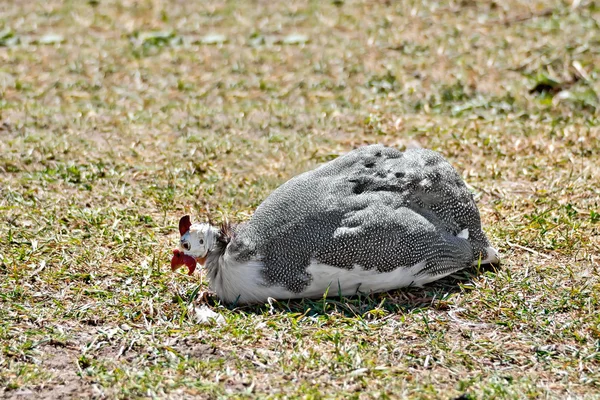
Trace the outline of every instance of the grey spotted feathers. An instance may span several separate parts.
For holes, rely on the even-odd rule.
[[[497,261],[497,254],[482,231],[479,213],[471,194],[457,172],[439,153],[423,149],[413,149],[402,152],[379,144],[360,148],[290,180],[278,188],[258,207],[250,220],[232,229],[227,236],[227,243],[218,244],[209,254],[206,266],[210,281],[224,279],[219,269],[232,265],[256,265],[260,289],[267,293],[269,288],[278,288],[273,294],[289,293],[286,297],[300,297],[317,283],[314,279],[325,279],[313,269],[322,265],[333,267],[338,280],[360,269],[362,282],[361,290],[368,289],[370,276],[410,270],[416,281],[421,276],[431,281],[479,262]]]

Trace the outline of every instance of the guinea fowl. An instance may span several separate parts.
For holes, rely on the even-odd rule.
[[[499,262],[498,253],[490,244],[481,227],[480,216],[472,195],[457,172],[439,153],[424,149],[411,149],[404,152],[378,144],[359,148],[321,166],[293,178],[278,188],[258,207],[250,220],[238,225],[224,225],[219,228],[203,223],[192,224],[189,216],[182,217],[178,225],[181,236],[179,247],[173,251],[172,271],[185,264],[193,274],[197,262],[205,266],[210,287],[223,302],[239,304],[265,302],[270,297],[278,299],[309,298],[379,292],[410,286],[421,286],[472,265]]]

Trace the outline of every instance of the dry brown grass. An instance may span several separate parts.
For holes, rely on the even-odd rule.
[[[175,1],[2,1],[0,6],[0,398],[131,397],[416,398],[600,398],[599,236],[600,72],[600,6],[596,1],[473,1],[197,2]],[[169,250],[177,238],[175,223],[185,211],[202,218],[207,207],[217,218],[245,219],[272,190],[291,176],[363,144],[377,142],[400,147],[419,145],[441,151],[476,191],[486,231],[505,259],[498,271],[469,271],[421,290],[412,289],[360,299],[293,302],[262,307],[230,309],[211,303],[228,320],[225,326],[198,326],[187,314],[187,303],[195,302],[200,279],[168,273]]]

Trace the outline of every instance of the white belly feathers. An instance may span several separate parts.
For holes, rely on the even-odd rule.
[[[371,270],[364,270],[360,265],[355,265],[351,270],[339,268],[314,261],[308,266],[307,271],[312,277],[311,284],[300,293],[292,292],[279,285],[267,285],[262,276],[261,271],[264,265],[259,261],[252,261],[245,263],[232,262],[224,257],[217,278],[209,284],[221,299],[229,303],[265,303],[270,297],[280,299],[307,298],[319,298],[325,296],[351,296],[360,292],[366,294],[387,291],[401,287],[420,286],[444,277],[440,275],[419,274],[426,262],[422,262],[408,268],[401,267],[389,272],[382,273]]]

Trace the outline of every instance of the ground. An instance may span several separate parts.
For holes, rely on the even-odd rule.
[[[0,1],[0,398],[289,398],[384,398],[447,399],[600,398],[600,206],[600,5],[595,1],[307,1],[65,1],[4,1]],[[209,293],[201,277],[169,272],[170,251],[178,239],[177,222],[185,212],[202,219],[242,221],[280,184],[299,173],[366,143],[382,143],[400,148],[420,146],[438,150],[455,166],[475,194],[486,234],[503,255],[500,267],[465,271],[426,287],[358,298],[281,302],[251,307],[225,307]],[[190,306],[205,304],[223,316],[226,324],[198,325]]]

